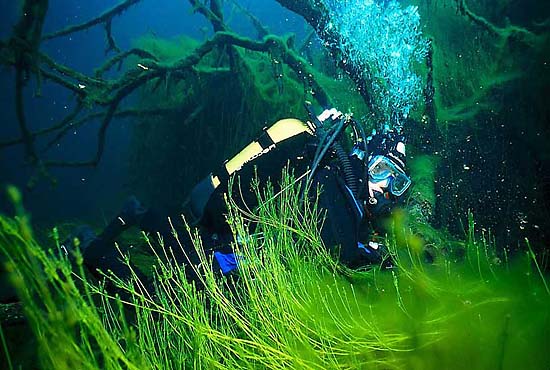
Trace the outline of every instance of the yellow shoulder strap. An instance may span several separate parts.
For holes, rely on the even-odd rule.
[[[239,170],[246,163],[266,153],[279,143],[285,140],[303,133],[306,132],[311,135],[313,134],[310,128],[300,120],[290,118],[280,120],[267,129],[263,135],[267,135],[273,145],[264,148],[260,143],[260,139],[255,140],[247,146],[239,153],[225,163],[225,167],[229,175],[230,175]]]
[[[314,135],[310,128],[306,124],[299,120],[290,118],[280,120],[267,129],[268,134],[275,144],[283,141],[289,138],[300,134],[306,132],[311,135]]]
[[[279,143],[292,137],[305,133],[313,135],[312,131],[306,124],[299,120],[295,119],[283,119],[278,121],[270,127],[258,138],[225,163],[225,168],[229,176],[242,168],[243,165],[268,152],[272,149]],[[226,177],[226,174],[221,175],[211,174],[198,184],[197,194],[191,196],[190,201],[191,212],[197,221],[202,217],[206,203],[215,190],[221,183],[221,178]]]

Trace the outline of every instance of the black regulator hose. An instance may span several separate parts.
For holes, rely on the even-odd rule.
[[[328,148],[332,148],[336,154],[342,170],[344,177],[345,184],[350,190],[354,197],[357,198],[358,194],[358,183],[348,156],[342,146],[337,140],[343,131],[347,122],[344,117],[338,124],[335,131],[332,136],[328,138],[328,141],[323,149],[321,144],[317,149],[314,159],[310,174],[306,183],[310,183],[318,166],[325,155]],[[321,136],[321,141],[324,142],[327,136],[322,124],[312,110],[311,105],[306,103],[305,107],[310,117],[315,123],[317,135]],[[352,123],[356,138],[357,139],[357,123],[352,119]],[[364,141],[364,133],[360,127],[361,138],[362,137]]]
[[[339,142],[333,142],[332,147],[335,152],[341,166],[341,169],[343,173],[345,183],[350,190],[353,196],[357,198],[358,194],[358,187],[357,178],[353,172],[353,167],[352,169],[351,163],[347,154]]]

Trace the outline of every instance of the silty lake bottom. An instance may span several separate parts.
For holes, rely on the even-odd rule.
[[[0,103],[3,112],[0,133],[1,369],[289,368],[550,369],[547,341],[550,336],[549,288],[550,173],[549,126],[550,12],[548,2],[532,0],[471,1],[465,0],[372,1],[130,0],[91,2],[29,0],[3,4],[0,26]],[[200,210],[206,213],[197,225],[188,212]],[[291,173],[282,170],[291,159]],[[253,180],[256,164],[260,181]]]

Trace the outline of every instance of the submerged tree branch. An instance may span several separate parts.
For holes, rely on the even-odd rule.
[[[24,83],[24,79],[23,72],[22,68],[16,68],[15,95],[15,102],[16,114],[21,134],[21,141],[24,145],[25,149],[25,158],[32,163],[36,163],[37,157],[36,152],[34,146],[34,137],[32,133],[28,128],[25,116],[24,101],[23,93]]]
[[[144,59],[148,59],[157,60],[157,58],[153,55],[147,51],[142,49],[137,48],[133,48],[126,51],[120,53],[108,60],[100,67],[95,71],[95,76],[98,78],[102,77],[103,73],[107,72],[110,69],[116,64],[120,64],[122,62],[127,58],[132,55],[134,55]]]
[[[59,122],[47,128],[35,131],[30,133],[34,141],[37,137],[49,134],[56,131],[61,130],[70,125],[71,121],[75,119],[78,114],[79,114],[83,107],[83,106],[80,100],[74,110]],[[21,136],[20,138],[7,140],[0,142],[0,149],[24,143],[24,140]]]
[[[0,142],[0,148],[2,148],[25,143],[28,139],[33,140],[38,137],[53,133],[59,131],[55,137],[51,139],[41,153],[45,153],[61,140],[67,133],[80,127],[98,118],[102,118],[105,126],[105,118],[108,112],[95,112],[77,120],[76,118],[83,108],[82,102],[79,102],[73,111],[58,123],[50,127],[33,132],[28,132],[28,135],[20,138]],[[155,109],[126,109],[114,113],[111,118],[115,117],[119,118],[156,115],[160,115],[168,113],[173,110],[166,108],[157,108]],[[50,167],[52,162],[45,162],[44,165]],[[93,161],[88,161],[86,165],[93,165]],[[58,165],[62,164],[59,161]]]
[[[38,159],[34,145],[34,139],[32,133],[27,125],[25,114],[23,91],[30,73],[34,71],[40,79],[40,74],[37,64],[37,55],[44,22],[48,7],[48,0],[30,0],[25,2],[22,16],[19,20],[14,29],[14,33],[9,43],[13,51],[14,56],[13,61],[15,69],[15,104],[16,114],[21,134],[21,138],[25,148],[25,158],[33,164],[37,163]]]
[[[74,122],[70,125],[65,127],[57,136],[48,143],[44,150],[44,152],[48,151],[64,137],[70,131],[75,130],[96,119],[102,119],[102,127],[106,122],[108,112],[94,112]],[[118,118],[139,117],[161,115],[167,114],[174,111],[168,108],[144,109],[140,109],[132,108],[114,112],[109,119]],[[94,160],[89,160],[87,161],[48,161],[43,164],[47,167],[88,167],[98,165]],[[100,142],[104,143],[105,138],[105,134],[107,127],[105,127],[101,136],[98,136]],[[96,154],[102,150],[98,147],[94,159],[96,159],[98,154]]]
[[[207,7],[202,3],[198,0],[189,0],[189,1],[193,8],[193,11],[199,13],[204,16],[207,20],[211,22],[215,31],[215,32],[222,29],[225,31],[226,27],[219,15],[215,13],[212,9]]]
[[[119,15],[132,6],[136,4],[142,0],[125,0],[119,4],[97,17],[83,23],[75,25],[69,26],[61,30],[48,34],[43,37],[43,40],[48,40],[59,37],[64,36],[84,30],[92,27],[99,24],[111,22],[114,17]]]
[[[543,37],[532,32],[522,27],[511,25],[504,27],[498,27],[485,18],[474,13],[467,5],[465,0],[456,0],[459,13],[465,16],[473,22],[481,27],[493,35],[499,37],[505,41],[512,39],[517,41],[529,47],[540,47],[542,42],[547,39],[547,37]]]
[[[105,51],[107,54],[109,51],[113,51],[119,53],[121,51],[118,46],[117,46],[113,36],[112,35],[112,19],[108,20],[110,21],[105,22],[105,29],[108,45]]]
[[[199,46],[189,55],[175,62],[162,62],[149,52],[136,48],[120,52],[115,43],[111,31],[112,19],[140,0],[127,0],[93,19],[84,23],[67,27],[57,32],[42,36],[41,29],[48,4],[47,0],[26,0],[26,6],[41,4],[42,8],[33,8],[34,13],[27,13],[22,17],[10,42],[0,42],[1,62],[16,67],[16,111],[21,133],[19,138],[0,142],[0,148],[21,144],[25,146],[26,158],[37,167],[37,175],[48,177],[46,169],[50,167],[72,167],[95,166],[100,162],[104,152],[107,133],[113,118],[137,115],[164,114],[166,109],[145,110],[134,109],[118,110],[122,101],[138,88],[156,79],[161,83],[169,78],[186,79],[189,73],[196,74],[229,73],[227,69],[215,65],[211,67],[196,67],[205,56],[215,50],[227,50],[230,57],[231,71],[245,74],[249,71],[234,47],[276,55],[278,59],[287,64],[311,91],[322,106],[329,106],[329,97],[316,80],[314,69],[291,47],[291,39],[268,35],[257,41],[228,32],[224,23],[221,3],[217,0],[211,0],[208,6],[198,0],[189,0],[196,12],[203,14],[211,22],[215,32],[214,36]],[[118,52],[95,71],[94,76],[89,76],[59,63],[44,53],[37,51],[41,41],[48,40],[81,31],[104,23],[108,41],[108,48]],[[76,97],[78,102],[73,111],[59,122],[47,128],[33,131],[28,128],[23,103],[23,88],[29,73],[34,73],[40,80],[44,78],[72,92]],[[46,161],[39,158],[34,142],[37,137],[54,134],[40,154],[42,155],[61,141],[67,133],[95,119],[102,119],[97,134],[97,145],[95,153],[89,161]],[[141,58],[116,79],[106,79],[102,76],[115,65],[120,65],[130,56]],[[102,106],[103,110],[78,118],[83,109]],[[205,107],[201,107],[194,110],[186,122],[191,122]],[[260,27],[259,31],[266,32],[266,28]]]
[[[42,62],[53,71],[58,73],[65,78],[67,77],[81,84],[88,86],[93,86],[100,87],[105,85],[105,81],[96,78],[90,77],[66,66],[56,62],[51,58],[47,55],[43,53],[39,53],[38,55],[40,63]]]
[[[329,99],[323,88],[319,85],[309,64],[293,50],[289,48],[285,40],[272,35],[266,37],[261,41],[257,41],[247,38],[241,37],[229,32],[217,32],[211,40],[207,41],[200,46],[190,55],[174,63],[162,63],[149,59],[143,60],[139,63],[143,69],[129,71],[116,81],[103,85],[112,92],[116,91],[115,95],[109,99],[103,101],[109,103],[107,111],[93,114],[74,124],[79,125],[94,118],[102,117],[102,122],[99,130],[96,153],[91,160],[83,161],[44,161],[44,167],[72,167],[95,166],[100,162],[105,146],[106,133],[113,118],[131,114],[131,110],[116,113],[120,102],[133,91],[147,82],[173,72],[180,73],[192,70],[204,56],[217,47],[224,45],[230,45],[260,52],[269,52],[273,50],[277,50],[283,61],[289,65],[302,80],[316,92],[314,96],[322,106],[327,106]],[[66,126],[48,145],[48,148],[57,143],[70,129]],[[10,143],[14,143],[13,139]]]
[[[193,54],[186,58],[171,65],[164,65],[157,63],[150,65],[154,69],[161,69],[165,70],[189,68],[191,66],[197,64],[200,59],[218,45],[232,45],[254,51],[263,52],[276,52],[281,56],[283,61],[292,68],[298,77],[315,91],[315,97],[322,106],[329,104],[329,98],[325,91],[315,78],[315,73],[306,60],[299,56],[296,51],[290,48],[285,40],[279,37],[272,35],[267,36],[261,41],[257,41],[247,38],[239,36],[229,32],[217,32],[213,38],[197,48]]]

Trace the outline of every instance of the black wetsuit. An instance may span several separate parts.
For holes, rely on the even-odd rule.
[[[343,178],[342,169],[336,157],[330,151],[314,173],[311,189],[316,189],[320,186],[321,192],[318,197],[318,208],[327,213],[321,233],[324,244],[334,253],[341,263],[353,268],[373,263],[374,259],[371,253],[360,241],[370,232],[369,223],[359,202],[352,195]],[[153,235],[159,233],[164,240],[164,245],[171,248],[178,263],[192,263],[197,264],[199,260],[186,232],[179,232],[180,243],[185,249],[185,255],[173,236],[166,216],[159,215],[151,208],[130,219],[126,219],[124,225],[116,218],[105,230],[85,251],[84,256],[85,263],[92,269],[112,270],[116,275],[123,278],[128,275],[128,270],[119,260],[120,256],[113,246],[113,240],[121,232],[131,226],[138,226],[144,231]],[[316,150],[317,140],[313,135],[301,134],[290,138],[280,143],[266,154],[258,157],[246,164],[236,173],[240,186],[238,197],[233,197],[237,203],[245,203],[250,208],[257,204],[256,196],[248,184],[253,177],[257,176],[261,183],[271,180],[276,188],[283,168],[288,164],[296,177],[304,173],[311,165],[312,157]],[[225,275],[238,267],[229,245],[233,238],[225,219],[226,209],[224,195],[228,190],[228,176],[220,175],[221,184],[211,193],[212,189],[208,189],[210,181],[203,181],[197,185],[191,194],[198,199],[202,197],[207,199],[197,226],[202,230],[201,236],[207,255],[214,254],[214,269],[221,270]],[[364,172],[363,163],[355,158],[350,158],[354,174],[363,188],[362,179]],[[189,279],[199,283],[199,279],[194,274],[193,269],[186,269]],[[180,221],[178,214],[174,219]]]

